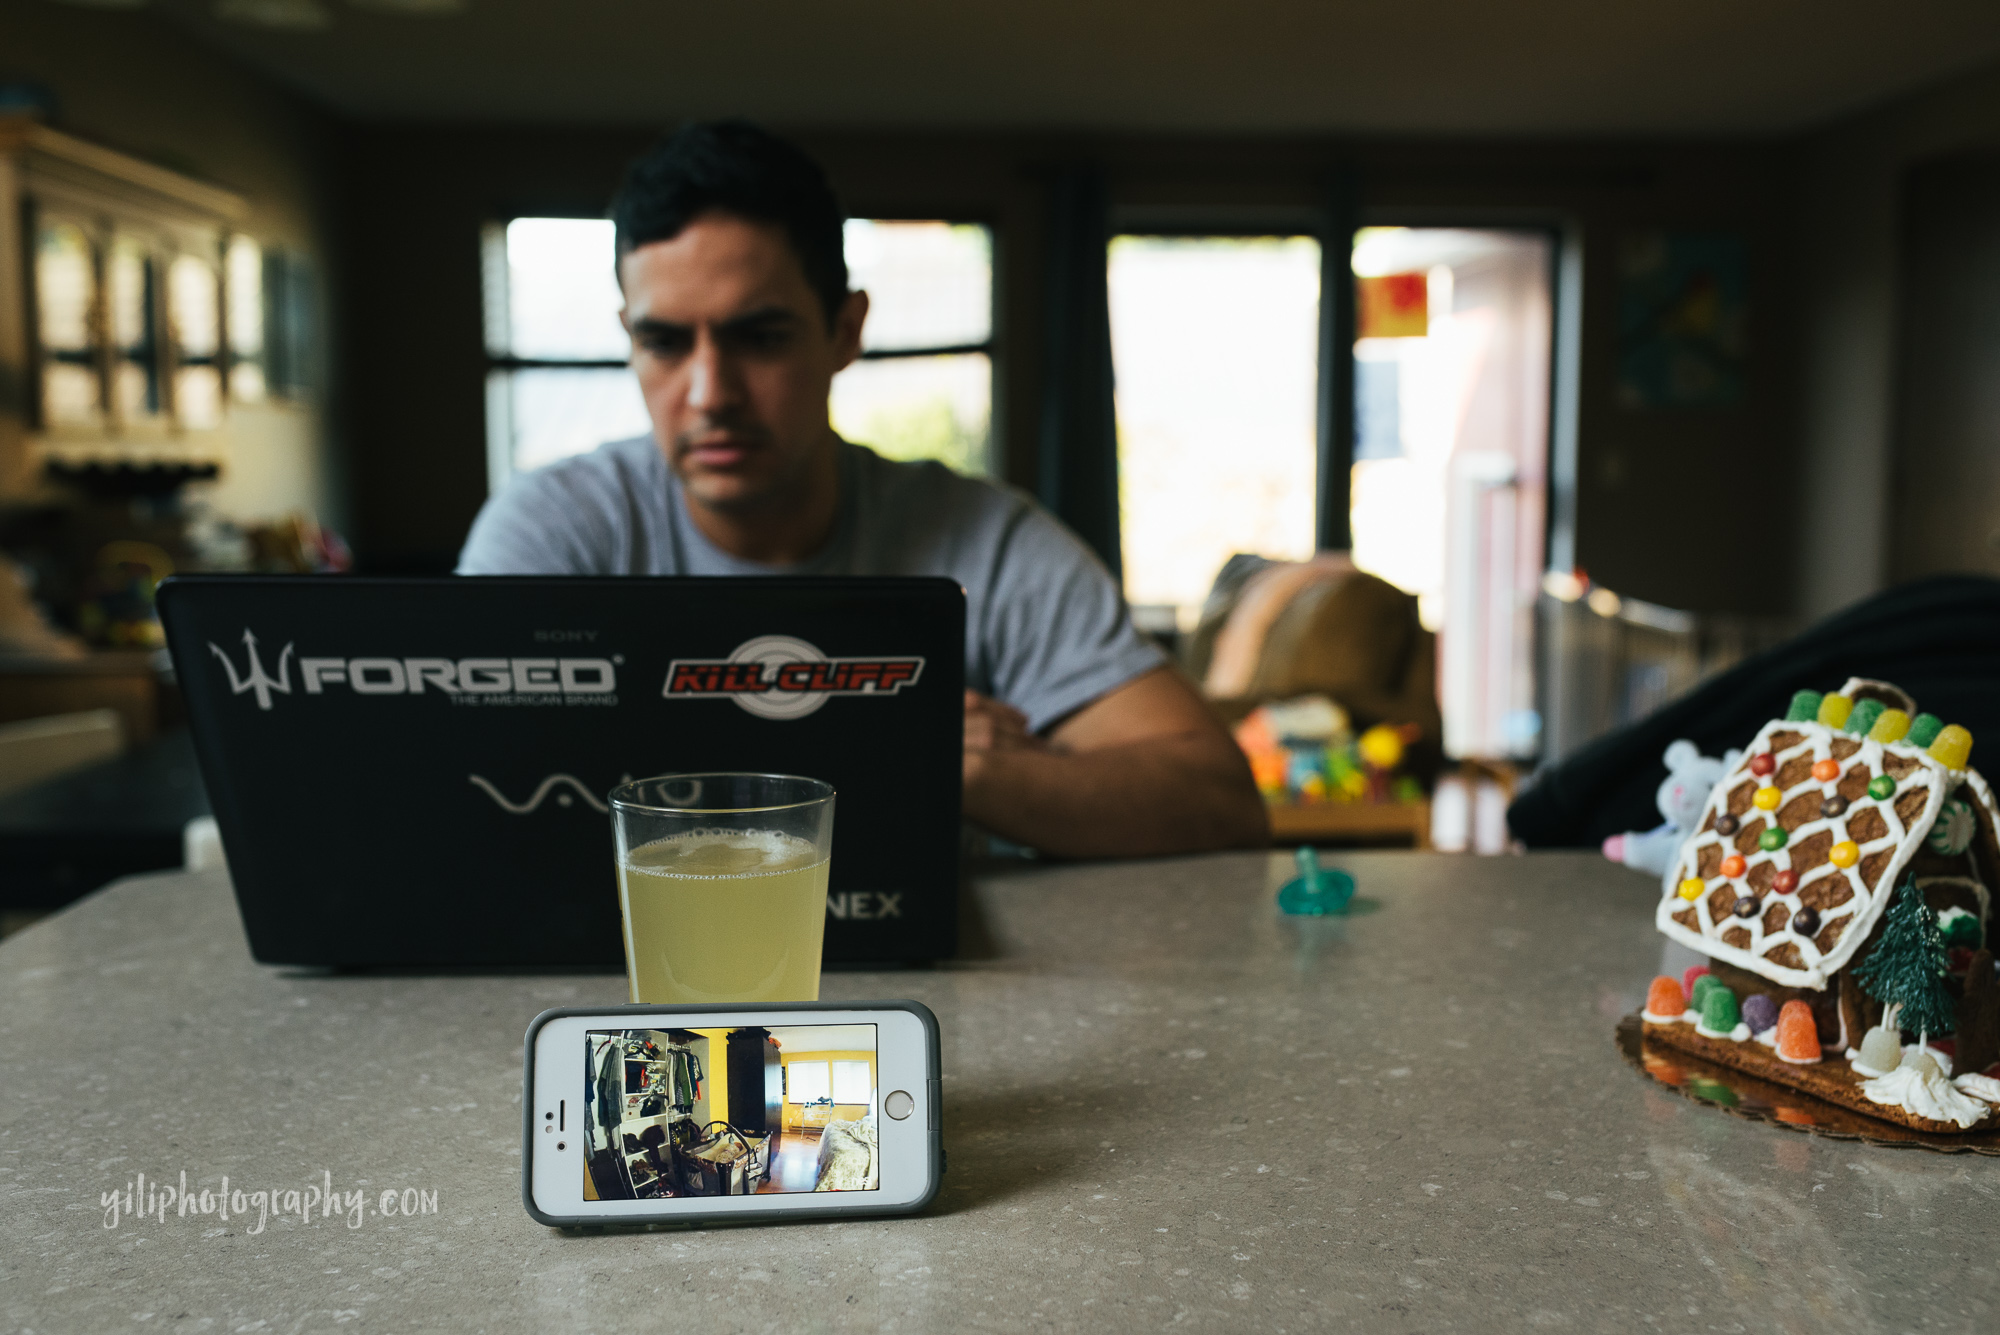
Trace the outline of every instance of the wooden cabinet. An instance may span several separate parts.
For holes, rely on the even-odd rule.
[[[247,207],[239,195],[21,118],[0,117],[0,499],[35,492],[50,467],[226,465],[227,437],[221,428],[230,405],[262,399],[266,387],[262,258],[255,241],[235,230]]]

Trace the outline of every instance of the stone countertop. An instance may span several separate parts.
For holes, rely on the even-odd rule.
[[[998,871],[975,882],[974,957],[932,972],[828,974],[827,1000],[915,996],[942,1021],[947,1180],[931,1210],[908,1219],[614,1234],[562,1234],[534,1224],[519,1203],[521,1034],[543,1007],[620,1002],[619,976],[330,976],[251,963],[225,879],[184,873],[125,880],[0,944],[0,1325],[39,1332],[409,1330],[748,1331],[1503,1330],[1967,1330],[1987,1328],[2000,1306],[2000,1162],[1863,1146],[1736,1120],[1648,1084],[1614,1050],[1614,1021],[1637,1006],[1661,958],[1650,880],[1583,853],[1500,858],[1357,852],[1343,857],[1370,909],[1346,920],[1282,920],[1270,900],[1290,860],[1258,854]],[[177,1183],[335,1189],[435,1192],[436,1213],[360,1219],[122,1219],[107,1229],[102,1196],[140,1173]]]

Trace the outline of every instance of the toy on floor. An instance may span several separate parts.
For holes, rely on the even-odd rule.
[[[1355,736],[1346,710],[1325,695],[1311,695],[1257,707],[1236,726],[1234,734],[1250,763],[1254,779],[1269,803],[1413,803],[1424,799],[1423,785],[1414,775],[1399,772],[1407,746],[1421,734],[1415,725],[1378,724]]]
[[[1702,756],[1693,742],[1684,739],[1673,742],[1663,756],[1669,774],[1657,791],[1656,802],[1665,822],[1651,830],[1614,835],[1606,839],[1601,847],[1606,858],[1654,875],[1661,875],[1701,816],[1709,792],[1726,771],[1733,767],[1743,753],[1733,750],[1720,759]]]

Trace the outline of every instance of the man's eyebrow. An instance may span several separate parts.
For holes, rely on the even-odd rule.
[[[796,312],[782,306],[773,305],[756,309],[720,323],[718,330],[724,332],[740,332],[762,326],[800,323],[800,318]]]

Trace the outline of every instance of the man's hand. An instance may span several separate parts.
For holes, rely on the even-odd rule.
[[[1160,668],[1113,690],[1056,725],[1045,739],[1032,734],[1021,712],[975,692],[966,692],[964,779],[964,810],[969,819],[1001,836],[1048,853],[1068,857],[1144,856],[1262,845],[1268,841],[1268,820],[1243,755],[1189,684],[1170,668]]]

